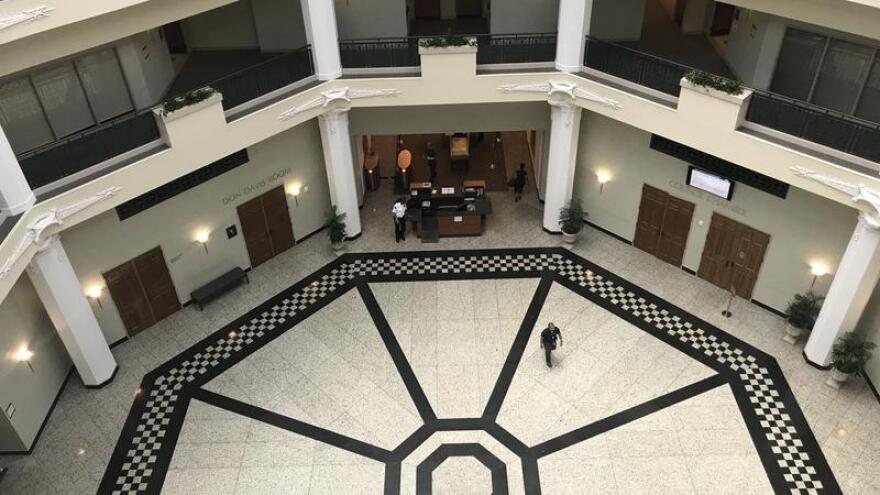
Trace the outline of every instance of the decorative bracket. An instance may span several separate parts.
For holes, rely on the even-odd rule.
[[[338,101],[346,103],[350,103],[352,99],[375,97],[393,97],[399,95],[400,91],[396,89],[352,89],[348,87],[333,89],[322,92],[320,96],[301,105],[293,107],[282,113],[279,117],[280,120],[285,121],[302,112],[319,107],[327,107],[332,103]]]
[[[870,212],[864,212],[864,217],[869,226],[874,229],[880,229],[880,193],[861,184],[853,184],[841,181],[837,179],[817,173],[804,167],[796,166],[790,168],[795,175],[809,179],[849,195],[854,202],[862,202],[866,203],[874,210]]]
[[[545,93],[550,100],[555,96],[574,101],[581,99],[597,103],[616,110],[622,108],[617,101],[580,88],[575,84],[565,82],[549,81],[545,83],[519,85],[513,84],[500,86],[496,89],[504,93],[520,92]]]
[[[19,24],[32,22],[47,17],[49,13],[56,9],[49,7],[38,7],[32,9],[24,10],[20,13],[8,17],[0,18],[0,31],[7,29]]]
[[[46,236],[46,231],[51,227],[63,224],[65,220],[79,212],[88,208],[117,194],[121,189],[117,187],[111,187],[89,197],[65,207],[52,209],[36,218],[26,227],[27,232],[12,255],[0,267],[0,281],[10,274],[12,268],[26,252],[31,245],[36,245],[38,251],[45,249],[51,240],[51,235]]]

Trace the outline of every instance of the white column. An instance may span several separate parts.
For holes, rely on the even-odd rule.
[[[579,72],[583,66],[585,38],[589,33],[593,7],[593,0],[560,0],[559,11],[557,42],[556,69],[565,72]]]
[[[117,368],[117,364],[88,302],[85,297],[80,283],[57,235],[48,239],[41,250],[36,254],[27,268],[28,273],[35,288],[74,364],[85,386],[102,386],[111,380]]]
[[[21,214],[35,204],[36,199],[22,171],[5,133],[0,128],[0,215],[11,216]]]
[[[338,42],[337,24],[333,0],[301,0],[303,15],[307,38],[311,46],[316,75],[319,80],[331,80],[340,77],[342,73]]]
[[[581,108],[571,103],[563,103],[551,101],[551,126],[548,163],[546,169],[546,183],[544,201],[543,226],[545,230],[556,233],[560,232],[559,219],[560,210],[572,197],[575,167],[578,146],[581,117]]]
[[[346,234],[348,238],[357,237],[361,232],[361,225],[354,163],[349,128],[348,109],[334,109],[319,116],[319,122],[326,169],[329,181],[331,200],[332,204],[336,206],[339,212],[346,214]]]
[[[880,229],[864,213],[860,213],[858,222],[836,272],[815,325],[803,352],[809,361],[822,366],[829,364],[833,345],[843,334],[854,330],[875,287],[880,273]]]

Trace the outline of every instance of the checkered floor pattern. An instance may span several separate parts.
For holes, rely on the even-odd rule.
[[[478,275],[489,278],[515,275],[532,276],[553,272],[593,295],[628,313],[731,369],[743,382],[757,422],[761,427],[787,485],[793,494],[825,493],[815,458],[801,440],[803,435],[812,435],[805,423],[798,425],[792,420],[789,407],[778,392],[775,379],[761,363],[764,357],[739,348],[733,339],[719,330],[699,324],[699,320],[680,310],[668,307],[645,292],[561,249],[554,248],[496,251],[364,254],[348,254],[255,309],[242,318],[179,355],[149,375],[136,399],[101,486],[101,492],[117,494],[158,493],[174,448],[174,442],[184,418],[180,410],[182,397],[188,397],[188,390],[205,383],[342,293],[348,286],[361,280],[405,280],[409,277],[467,278]]]

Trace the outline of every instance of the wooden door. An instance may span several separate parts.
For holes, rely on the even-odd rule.
[[[732,266],[731,283],[737,295],[750,300],[757,277],[764,258],[765,252],[770,240],[770,236],[747,226],[740,224],[738,235],[732,259]]]
[[[140,280],[155,321],[159,321],[178,311],[181,307],[175,287],[169,273],[162,249],[158,247],[132,260]]]
[[[665,206],[662,225],[656,250],[656,256],[662,260],[679,267],[681,266],[690,228],[695,205],[691,203],[669,195]]]
[[[266,216],[263,212],[263,201],[259,198],[254,198],[238,207],[238,218],[241,223],[241,232],[244,237],[244,242],[247,247],[248,255],[251,259],[251,267],[255,267],[260,265],[272,257],[272,240],[269,236],[269,230],[266,226]]]
[[[439,19],[441,15],[441,8],[440,4],[441,0],[415,0],[415,4],[414,9],[416,18],[420,18]]]
[[[730,260],[737,233],[738,223],[714,212],[711,222],[698,271],[698,276],[726,290],[730,290],[730,283],[731,271]]]
[[[268,192],[261,197],[267,225],[273,249],[273,257],[294,246],[295,241],[291,223],[286,194],[283,187],[278,187]]]
[[[663,222],[664,213],[669,195],[663,191],[648,185],[644,184],[634,239],[633,244],[636,247],[652,254],[656,254]]]
[[[103,274],[106,285],[129,336],[133,336],[149,327],[156,322],[134,265],[130,262],[127,262]]]
[[[711,36],[729,35],[736,10],[735,6],[728,4],[716,2],[710,32]]]
[[[482,0],[456,0],[456,17],[476,17],[478,18],[483,16],[482,5]]]

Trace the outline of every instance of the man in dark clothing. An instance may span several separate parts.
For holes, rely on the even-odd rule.
[[[520,163],[519,170],[517,170],[516,174],[512,182],[514,187],[515,197],[515,202],[521,200],[524,187],[526,184],[526,178],[527,174],[524,163]]]
[[[552,367],[551,358],[551,351],[556,349],[556,341],[559,340],[559,346],[561,347],[563,343],[561,332],[554,324],[553,322],[549,322],[548,327],[542,331],[540,336],[541,342],[541,347],[544,348],[547,367]]]
[[[429,170],[431,182],[435,181],[437,174],[437,161],[436,152],[433,148],[432,142],[431,144],[430,140],[427,144],[427,148],[425,152],[425,156]]]

